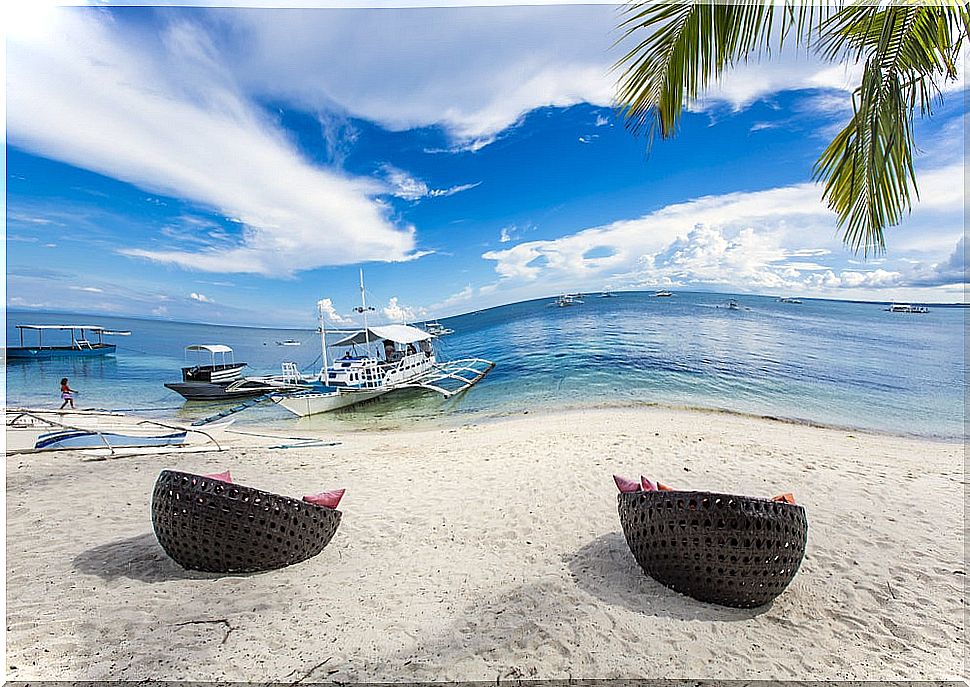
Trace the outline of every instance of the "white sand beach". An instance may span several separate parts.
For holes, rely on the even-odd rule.
[[[964,447],[960,444],[820,428],[714,413],[653,408],[629,408],[530,414],[458,427],[341,434],[339,446],[276,450],[260,448],[273,440],[234,434],[230,452],[86,461],[76,452],[7,457],[7,677],[16,680],[213,680],[311,682],[581,678],[965,679]],[[806,559],[789,589],[767,607],[745,611],[705,604],[671,591],[644,575],[629,552],[618,522],[613,474],[651,476],[675,487],[765,496],[791,491],[808,512],[809,538]],[[151,533],[150,504],[153,482],[164,467],[202,473],[231,469],[235,482],[293,496],[344,486],[343,521],[328,548],[308,561],[277,571],[242,576],[186,572],[166,556]]]

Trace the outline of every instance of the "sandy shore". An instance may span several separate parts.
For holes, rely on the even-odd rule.
[[[76,452],[7,458],[7,677],[14,680],[151,679],[314,682],[642,677],[668,678],[953,679],[965,676],[964,449],[962,445],[809,427],[717,414],[648,408],[575,411],[444,429],[346,434],[336,447],[266,450],[272,439],[235,435],[231,452],[86,461]],[[737,610],[708,605],[674,593],[643,575],[629,552],[619,526],[612,474],[652,476],[676,487],[768,496],[790,490],[807,509],[810,525],[807,557],[789,589],[765,609]],[[221,576],[184,571],[161,551],[152,534],[149,507],[153,482],[163,467],[203,473],[230,468],[237,482],[292,495],[346,486],[342,525],[320,556],[283,570],[260,574]]]

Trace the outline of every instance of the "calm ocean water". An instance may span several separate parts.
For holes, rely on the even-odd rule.
[[[498,365],[484,381],[459,398],[446,401],[431,393],[403,391],[355,409],[300,420],[269,404],[237,414],[237,422],[273,422],[290,428],[309,427],[376,428],[522,412],[529,409],[641,403],[704,407],[833,425],[954,439],[964,436],[966,362],[964,356],[965,308],[932,306],[928,314],[891,314],[877,304],[805,300],[802,304],[783,304],[770,297],[734,296],[746,310],[726,310],[727,294],[679,293],[670,298],[654,298],[652,294],[624,292],[613,298],[586,297],[583,305],[558,309],[551,299],[528,301],[441,320],[456,333],[440,340],[439,351],[446,358],[477,356],[494,360]],[[133,331],[132,336],[112,338],[119,348],[116,356],[6,364],[7,405],[59,406],[58,380],[66,375],[80,392],[78,406],[138,410],[151,415],[195,419],[226,406],[186,402],[161,384],[179,379],[184,346],[194,343],[226,343],[235,350],[236,360],[249,362],[252,374],[278,373],[282,360],[292,360],[308,371],[319,369],[320,337],[311,330],[243,328],[96,316],[7,311],[7,343],[19,341],[14,324],[84,322]],[[276,340],[301,340],[300,347],[280,347]]]

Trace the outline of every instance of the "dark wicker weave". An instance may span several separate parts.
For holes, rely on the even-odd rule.
[[[741,496],[693,491],[641,491],[618,494],[619,516],[627,542],[636,560],[646,573],[664,585],[700,600],[735,607],[756,607],[766,604],[783,592],[797,572],[805,551],[807,522],[804,509],[800,506]]]
[[[341,518],[339,511],[243,486],[223,482],[187,473],[165,470],[159,476],[154,488],[152,506],[152,522],[157,539],[165,551],[184,568],[212,572],[250,572],[275,569],[305,560],[319,553],[333,537]]]

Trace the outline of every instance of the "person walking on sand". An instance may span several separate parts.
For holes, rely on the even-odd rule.
[[[74,400],[74,394],[78,392],[70,388],[68,382],[68,378],[62,378],[60,383],[61,391],[61,397],[64,401],[59,409],[64,409],[69,404],[72,409],[75,409]]]

